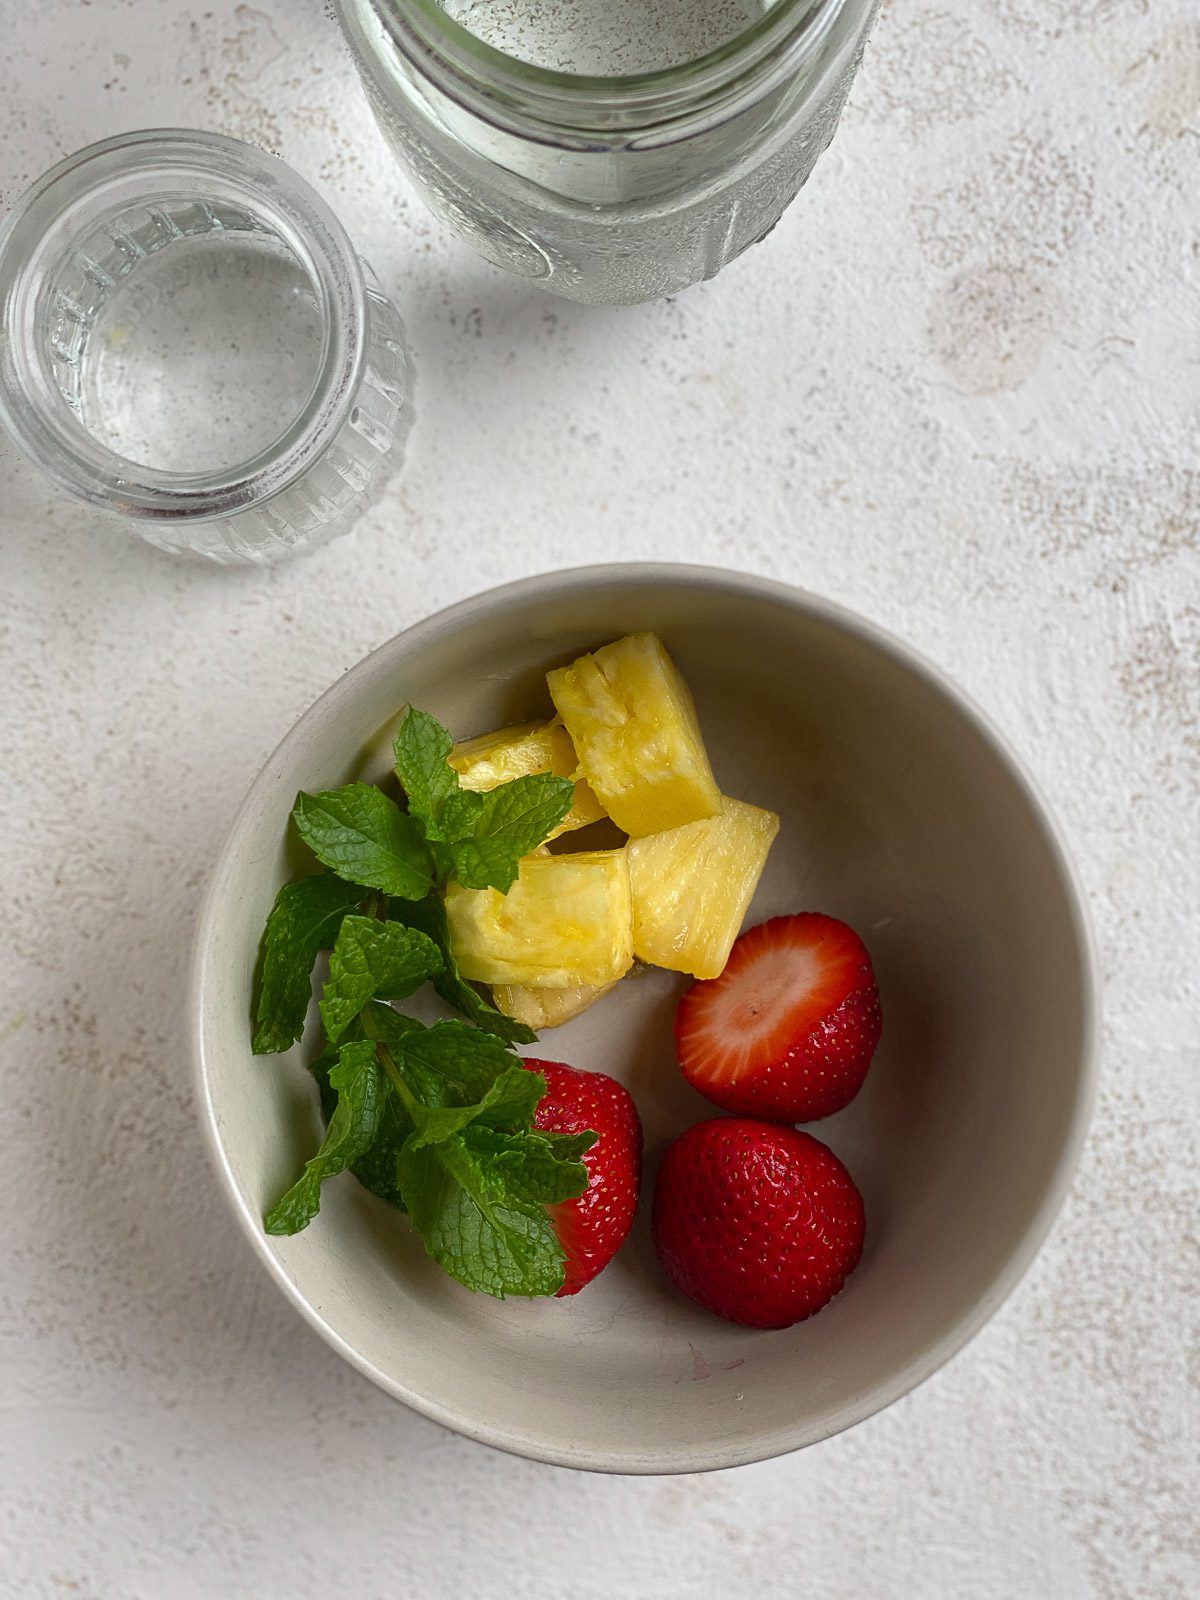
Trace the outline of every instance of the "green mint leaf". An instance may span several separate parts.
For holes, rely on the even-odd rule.
[[[538,1105],[546,1093],[547,1086],[545,1078],[541,1073],[528,1069],[523,1063],[517,1062],[497,1078],[479,1105],[476,1123],[498,1129],[527,1127],[533,1120]]]
[[[465,789],[461,789],[448,799],[442,813],[444,837],[449,843],[472,836],[478,827],[485,805],[485,794]]]
[[[315,794],[299,793],[292,813],[299,833],[321,862],[345,880],[403,899],[420,899],[432,888],[433,870],[431,858],[416,822],[371,784],[353,783],[336,790]]]
[[[408,798],[410,814],[417,819],[427,840],[439,841],[456,836],[442,831],[443,806],[460,792],[459,777],[448,761],[454,742],[448,731],[430,714],[409,708],[394,742],[394,755],[397,774]]]
[[[463,1141],[480,1163],[486,1163],[494,1182],[501,1184],[510,1202],[523,1205],[552,1204],[581,1196],[588,1186],[588,1171],[580,1157],[596,1140],[595,1133],[560,1136],[527,1129],[515,1132],[505,1132],[478,1123],[464,1130]]]
[[[423,932],[438,946],[443,958],[443,971],[433,977],[433,988],[446,1003],[461,1012],[478,1027],[511,1044],[536,1042],[537,1034],[533,1029],[497,1010],[469,983],[461,977],[450,946],[449,933],[442,897],[435,892],[420,901],[393,900],[390,905],[391,917]]]
[[[396,1011],[388,1005],[375,1001],[365,1007],[363,1016],[370,1029],[370,1036],[385,1044],[394,1053],[401,1047],[404,1037],[410,1033],[421,1033],[425,1031],[424,1025]]]
[[[558,1161],[576,1162],[597,1143],[599,1136],[593,1129],[574,1134],[563,1134],[538,1131],[538,1137],[549,1146],[551,1154]]]
[[[316,1082],[319,1093],[322,1118],[326,1125],[331,1121],[337,1102],[337,1094],[330,1082],[330,1073],[337,1063],[340,1052],[340,1048],[333,1048],[326,1051],[314,1061],[310,1063],[308,1069]]]
[[[589,1172],[581,1159],[596,1135],[544,1133],[529,1126],[546,1086],[543,1075],[514,1058],[498,1039],[454,1020],[427,1028],[373,999],[348,1024],[352,1039],[312,1064],[329,1127],[321,1152],[267,1219],[273,1231],[297,1231],[316,1213],[321,1179],[348,1165],[366,1188],[396,1208],[407,1210],[430,1255],[464,1286],[494,1295],[540,1296],[554,1294],[564,1281],[564,1255],[548,1209],[585,1191]],[[352,1118],[346,1104],[360,1061],[373,1070],[378,1107],[364,1138],[338,1140],[338,1127]]]
[[[375,1044],[370,1041],[350,1041],[343,1046],[329,1074],[329,1087],[337,1093],[337,1100],[318,1153],[307,1162],[300,1178],[267,1213],[264,1226],[270,1235],[292,1235],[304,1229],[319,1210],[321,1183],[352,1165],[371,1147],[378,1132],[384,1097],[384,1080],[376,1059]]]
[[[368,1001],[378,998],[389,999],[406,997],[441,970],[442,959],[436,945],[423,933],[394,922],[381,922],[354,914],[344,918],[330,958],[329,973],[320,1004],[322,1022],[329,1040],[335,1044]]]
[[[333,874],[319,874],[284,886],[278,893],[264,931],[262,977],[252,1049],[258,1055],[288,1050],[301,1036],[312,992],[311,973],[318,953],[333,946],[344,917],[362,900],[363,889],[346,883]]]
[[[458,775],[448,762],[454,743],[448,731],[429,714],[410,708],[393,743],[396,769],[408,797],[409,813],[428,843],[439,882],[454,874],[466,887],[508,889],[516,878],[520,858],[543,842],[568,814],[575,790],[572,781],[546,773],[520,777],[481,794],[462,788]]]
[[[414,1133],[409,1143],[410,1148],[417,1149],[430,1145],[436,1145],[457,1134],[473,1120],[477,1107],[429,1107],[418,1105],[413,1110]]]
[[[496,1078],[478,1102],[464,1105],[415,1105],[411,1113],[415,1131],[412,1143],[413,1149],[440,1142],[476,1123],[492,1128],[500,1128],[529,1123],[545,1090],[545,1080],[540,1075],[527,1071],[518,1062],[514,1062]]]
[[[353,1174],[363,1186],[395,1208],[405,1210],[397,1179],[397,1162],[405,1141],[413,1130],[413,1125],[399,1097],[385,1076],[385,1098],[378,1131],[374,1143],[352,1167]],[[405,1033],[421,1030],[422,1025],[380,1002],[370,1002],[363,1014],[370,1024],[372,1037],[386,1045],[394,1055]],[[355,1022],[351,1031],[357,1031],[362,1024]]]
[[[482,1101],[499,1077],[514,1067],[514,1056],[495,1036],[452,1019],[406,1033],[398,1042],[395,1057],[413,1094],[426,1106],[472,1106]]]
[[[487,1152],[474,1152],[460,1135],[436,1145],[419,1147],[406,1144],[398,1162],[398,1179],[404,1202],[430,1256],[463,1285],[497,1297],[553,1295],[561,1287],[564,1276],[564,1255],[545,1207],[511,1201],[502,1182],[497,1182]]]
[[[349,1167],[352,1174],[366,1189],[397,1209],[405,1210],[397,1180],[397,1161],[405,1141],[413,1131],[413,1125],[385,1077],[383,1083],[383,1102],[378,1129],[373,1144]],[[321,1056],[309,1066],[319,1088],[323,1117],[327,1124],[332,1118],[337,1102],[337,1093],[329,1084],[329,1073],[338,1060],[338,1051],[331,1051]]]
[[[454,841],[452,848],[453,869],[458,881],[468,888],[480,889],[492,887],[505,894],[517,877],[520,859],[541,844],[566,816],[573,801],[574,785],[571,780],[544,773],[518,778],[478,796],[481,802],[472,837]]]
[[[495,1037],[458,1021],[446,1021],[425,1029],[402,1018],[382,1027],[381,1007],[373,1007],[364,1019],[368,1031],[381,1038],[387,1027],[387,1044],[411,1102],[405,1107],[415,1129],[413,1147],[441,1142],[476,1122],[496,1128],[528,1127],[547,1086],[543,1075],[528,1069]]]
[[[368,1190],[396,1209],[406,1211],[398,1182],[398,1159],[405,1142],[412,1131],[412,1125],[393,1091],[388,1088],[375,1141],[351,1168],[354,1177]]]

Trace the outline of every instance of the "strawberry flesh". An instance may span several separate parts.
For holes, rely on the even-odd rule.
[[[577,1199],[562,1201],[547,1208],[566,1257],[564,1285],[557,1291],[559,1297],[575,1294],[608,1265],[630,1231],[639,1197],[643,1138],[640,1120],[632,1097],[624,1087],[606,1074],[582,1071],[561,1063],[530,1058],[523,1065],[546,1076],[547,1090],[535,1113],[534,1124],[541,1131],[569,1134],[595,1130],[598,1141],[582,1156],[589,1178],[587,1190]]]
[[[693,1126],[670,1145],[659,1172],[654,1197],[652,1229],[655,1247],[666,1274],[684,1294],[719,1317],[754,1327],[780,1329],[811,1316],[838,1294],[861,1257],[866,1226],[862,1198],[844,1165],[823,1143],[800,1130],[746,1118],[717,1118]]]
[[[677,1050],[683,1075],[698,1091],[724,1110],[786,1122],[806,1122],[827,1116],[843,1108],[859,1092],[879,1040],[882,1023],[878,992],[869,956],[859,936],[843,922],[814,912],[771,919],[740,936],[720,977],[694,984],[681,999],[675,1021]]]

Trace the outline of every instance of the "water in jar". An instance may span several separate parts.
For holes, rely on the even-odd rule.
[[[70,260],[53,291],[55,378],[82,425],[110,450],[135,464],[166,472],[211,473],[239,466],[274,444],[301,413],[319,376],[323,345],[322,319],[309,273],[283,241],[234,208],[168,198],[102,227]]]
[[[563,72],[599,76],[619,76],[664,69],[692,60],[724,45],[765,14],[773,0],[552,0],[441,0],[447,13],[481,40],[504,53],[535,66]]]
[[[879,0],[799,0],[783,9],[783,0],[437,0],[445,15],[509,59],[546,69],[615,81],[724,52],[703,75],[679,70],[672,81],[649,86],[626,82],[608,96],[561,81],[552,91],[469,50],[442,47],[417,0],[334,0],[383,131],[436,214],[490,262],[572,299],[595,304],[637,303],[670,294],[709,276],[768,233],[808,176],[836,127]],[[734,41],[778,12],[780,27],[761,29],[761,49],[738,54]]]

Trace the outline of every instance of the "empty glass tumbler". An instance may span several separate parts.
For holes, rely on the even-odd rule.
[[[553,0],[333,0],[381,128],[433,211],[489,260],[571,299],[597,304],[640,302],[671,293],[714,273],[772,228],[832,138],[877,10],[878,0]]]
[[[233,138],[181,130],[147,130],[103,141],[71,156],[35,183],[0,227],[0,417],[20,451],[74,495],[166,550],[226,561],[273,562],[347,532],[399,465],[412,418],[409,362],[400,317],[378,290],[325,202],[280,161]]]

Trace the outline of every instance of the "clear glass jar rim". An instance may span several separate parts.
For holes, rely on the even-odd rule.
[[[366,300],[361,264],[338,219],[318,194],[283,161],[236,138],[197,130],[159,127],[117,135],[74,152],[33,182],[0,224],[0,417],[22,452],[72,494],[126,515],[159,519],[212,519],[269,499],[303,475],[335,437],[350,409],[365,364]],[[320,299],[325,333],[318,374],[310,395],[276,440],[254,456],[221,471],[187,473],[161,470],[120,456],[100,443],[75,417],[38,359],[33,337],[44,270],[55,257],[47,241],[71,214],[133,175],[152,172],[162,178],[217,180],[262,214],[309,273]]]
[[[439,67],[501,105],[519,109],[527,120],[576,137],[634,126],[648,128],[682,114],[695,115],[785,53],[791,66],[813,53],[850,0],[777,0],[762,17],[707,54],[660,70],[633,75],[606,77],[566,73],[528,63],[492,47],[451,17],[437,0],[365,0],[396,46],[420,69],[437,78]],[[343,11],[348,0],[336,0]]]

